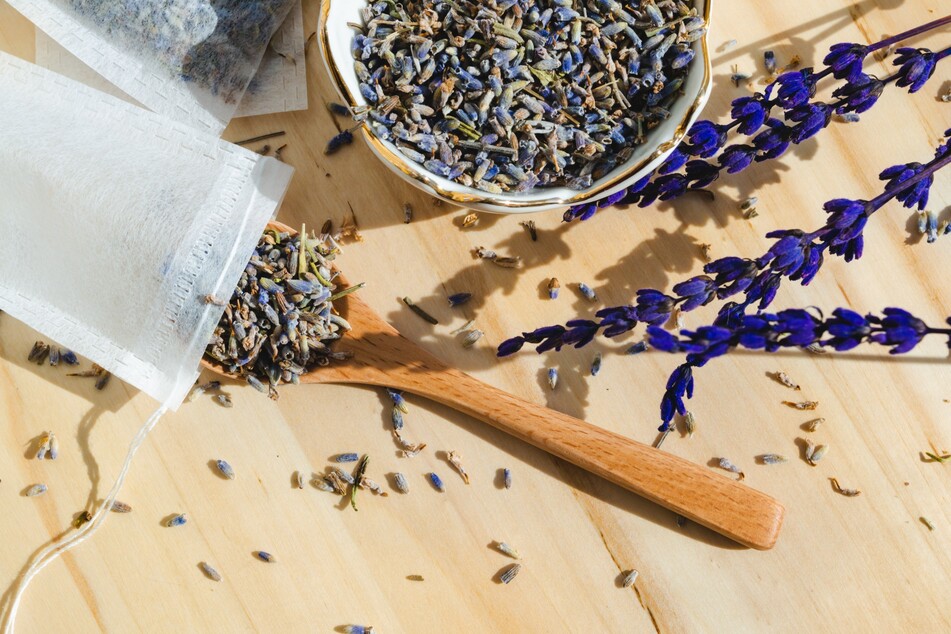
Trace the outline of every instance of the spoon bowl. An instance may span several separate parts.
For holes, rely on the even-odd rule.
[[[519,399],[451,367],[406,338],[374,312],[362,299],[352,294],[340,299],[340,310],[353,328],[334,344],[334,350],[353,353],[351,358],[316,368],[301,376],[301,383],[328,383],[384,386],[420,395],[469,415],[627,489],[748,547],[765,550],[776,544],[785,510],[775,499],[705,467],[545,407]],[[204,360],[203,365],[210,370],[234,378],[220,366]],[[292,228],[275,222],[268,227],[295,234]]]

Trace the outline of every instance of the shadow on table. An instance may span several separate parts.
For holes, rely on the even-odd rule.
[[[684,534],[691,538],[718,548],[731,549],[740,549],[744,547],[712,531],[689,522],[682,528],[678,527],[676,514],[630,492],[525,443],[517,442],[510,436],[466,415],[423,398],[416,398],[412,406],[422,408],[508,453],[514,460],[538,470],[565,483],[578,493],[610,504],[620,510]],[[493,472],[493,488],[502,488],[502,475]],[[516,486],[518,477],[517,469],[513,469]],[[387,399],[384,403],[391,406]]]
[[[79,423],[76,436],[87,472],[90,484],[90,489],[83,509],[73,514],[73,520],[77,519],[84,513],[93,513],[100,501],[99,494],[99,488],[101,477],[99,466],[90,446],[90,440],[91,434],[96,424],[106,409],[94,404],[81,419]],[[0,614],[5,614],[13,593],[15,589],[35,558],[46,548],[68,536],[74,529],[67,528],[37,548],[29,557],[12,582],[0,597]]]
[[[103,390],[95,390],[96,379],[91,377],[74,377],[67,374],[89,370],[92,366],[91,362],[81,358],[78,366],[69,366],[62,362],[54,368],[46,360],[41,364],[31,363],[27,359],[35,341],[42,340],[52,345],[56,345],[23,323],[3,313],[0,317],[0,359],[17,366],[28,370],[39,377],[83,399],[94,408],[101,408],[105,411],[115,412],[122,408],[131,398],[130,390],[119,380],[113,376]],[[41,407],[41,404],[26,403],[27,407],[32,406]]]

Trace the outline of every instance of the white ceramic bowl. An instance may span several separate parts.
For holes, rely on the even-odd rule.
[[[708,45],[711,0],[694,0],[699,14],[704,16],[708,25],[708,34],[694,43],[695,55],[682,87],[683,95],[673,103],[670,117],[648,133],[647,142],[635,148],[631,158],[583,190],[575,190],[564,187],[537,188],[525,193],[510,192],[493,194],[459,184],[430,172],[404,155],[390,142],[378,138],[367,124],[361,128],[364,137],[372,151],[394,172],[424,191],[452,203],[477,210],[501,213],[526,213],[565,207],[599,199],[625,188],[655,169],[680,142],[686,132],[698,117],[711,92],[711,69]],[[350,47],[355,30],[347,23],[362,23],[360,11],[367,3],[363,0],[322,0],[318,30],[322,57],[341,97],[349,106],[366,106],[367,102],[360,93]]]

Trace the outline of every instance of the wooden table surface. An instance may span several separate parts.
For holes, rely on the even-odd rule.
[[[429,445],[418,458],[399,458],[390,434],[387,396],[378,389],[328,386],[285,388],[275,404],[248,387],[228,386],[233,410],[202,397],[163,419],[140,453],[120,498],[135,507],[130,515],[112,515],[96,537],[44,570],[26,595],[19,620],[20,632],[226,631],[328,632],[349,623],[372,624],[382,632],[609,632],[949,630],[951,623],[951,464],[925,463],[918,452],[951,448],[945,345],[936,339],[909,357],[891,358],[876,348],[838,355],[734,354],[698,372],[695,436],[669,435],[663,449],[702,463],[725,455],[745,469],[747,483],[780,499],[788,510],[780,542],[768,553],[743,549],[696,525],[677,526],[674,515],[453,411],[410,396],[405,435]],[[322,152],[336,125],[324,105],[334,96],[312,42],[308,60],[310,111],[236,121],[225,135],[232,140],[282,129],[287,131],[285,157],[298,170],[279,219],[319,226],[355,213],[365,240],[351,245],[340,261],[351,280],[367,281],[363,297],[403,333],[446,361],[508,391],[649,443],[655,439],[659,398],[676,358],[657,353],[626,357],[622,352],[639,334],[577,350],[496,360],[493,347],[517,332],[630,301],[640,286],[666,287],[702,269],[698,244],[710,243],[712,255],[760,255],[770,229],[820,226],[825,199],[868,196],[881,190],[876,173],[892,164],[929,158],[941,132],[951,125],[951,106],[935,99],[951,77],[946,66],[921,94],[910,97],[891,89],[860,124],[836,124],[783,159],[722,180],[713,203],[698,195],[647,209],[611,210],[582,225],[563,225],[557,212],[537,216],[538,242],[531,242],[518,217],[482,217],[476,228],[461,229],[462,210],[437,204],[388,172],[360,142],[330,157]],[[108,490],[134,433],[155,403],[117,380],[98,393],[88,380],[66,378],[64,369],[25,363],[36,333],[5,315],[0,320],[0,580],[6,589],[28,558]],[[795,53],[807,64],[820,62],[827,47],[838,41],[872,41],[939,16],[938,0],[801,0],[784,4],[734,0],[714,7],[715,88],[706,115],[723,117],[731,100],[745,92],[729,83],[732,65],[761,77],[763,50],[774,49],[781,65]],[[902,305],[935,324],[951,313],[946,281],[951,259],[945,239],[928,246],[915,234],[912,214],[893,204],[878,214],[867,230],[866,257],[854,264],[830,260],[810,288],[784,287],[774,306],[849,306],[861,312]],[[312,487],[293,488],[293,472],[323,472],[331,456],[347,450],[371,454],[371,475],[405,472],[412,492],[383,498],[363,494],[359,513]],[[0,48],[32,60],[33,28],[0,1]],[[801,460],[801,425],[816,415],[827,421],[812,437],[832,448],[816,468]],[[780,403],[800,396],[765,377],[780,368],[803,386],[801,397],[820,401],[817,412],[796,412]],[[61,438],[61,457],[53,463],[28,459],[30,440],[49,428]],[[497,572],[512,561],[489,547],[503,539],[522,552],[524,571],[508,586],[496,583]],[[472,249],[480,245],[524,258],[522,270],[501,269],[474,259]],[[472,349],[464,349],[450,331],[472,317],[487,335]],[[951,179],[942,173],[931,195],[934,211],[951,204]],[[407,294],[440,319],[440,326],[427,325],[397,300]],[[446,450],[460,451],[473,482],[467,487],[444,460]],[[217,477],[208,461],[226,458],[238,474],[234,482]],[[542,290],[551,275],[566,283],[557,302],[543,299]],[[582,300],[569,285],[583,280],[594,287],[602,304]],[[465,290],[476,296],[465,308],[449,310],[445,295]],[[791,456],[783,466],[757,466],[753,456],[769,452]],[[738,210],[739,201],[757,195],[759,216],[747,221]],[[199,561],[213,562],[225,579],[216,584],[200,574]],[[26,499],[21,491],[36,481],[50,485],[46,496]],[[863,494],[849,499],[831,490],[832,476]],[[430,470],[442,474],[447,491],[438,494],[423,478]],[[620,574],[634,567],[641,573],[633,589],[620,589]],[[596,349],[604,353],[603,371],[594,379],[587,370]],[[545,384],[546,367],[559,367],[561,382],[554,393]],[[164,528],[163,517],[186,511],[186,527]],[[504,466],[514,474],[512,490],[500,489],[497,472]],[[305,1],[307,33],[315,30],[316,2]],[[260,548],[276,555],[271,566],[251,557]],[[412,224],[402,223],[406,201],[416,210]],[[709,312],[687,315],[687,325],[699,326]],[[947,45],[948,31],[920,42]]]

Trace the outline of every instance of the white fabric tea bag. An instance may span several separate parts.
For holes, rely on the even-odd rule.
[[[299,0],[273,38],[234,115],[235,118],[301,110],[306,110],[308,105],[302,6]],[[37,28],[35,38],[36,49],[35,63],[56,73],[83,83],[96,89],[138,103],[127,95],[41,30]]]
[[[197,378],[201,355],[224,309],[210,299],[228,300],[265,226],[282,199],[292,174],[290,167],[97,91],[5,54],[0,54],[0,239],[0,309],[86,357],[175,410]]]
[[[298,0],[84,0],[10,0],[10,4],[66,49],[133,99],[151,110],[209,133],[220,135],[235,113],[263,58],[270,41]]]

